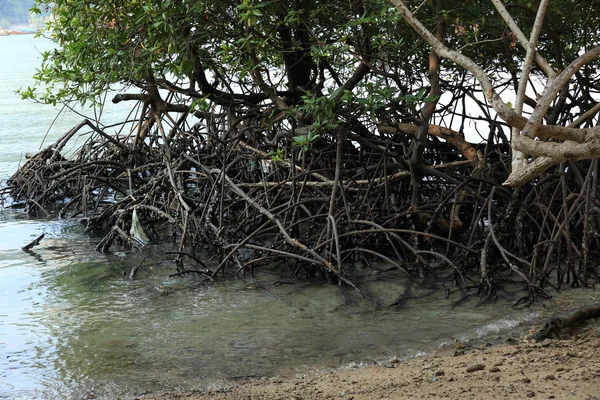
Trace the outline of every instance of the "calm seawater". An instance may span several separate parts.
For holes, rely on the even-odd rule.
[[[32,35],[13,35],[0,37],[0,180],[4,181],[10,176],[24,159],[24,154],[28,152],[34,152],[53,143],[58,137],[83,120],[83,116],[58,108],[29,101],[23,101],[15,92],[21,88],[33,85],[32,77],[41,62],[41,53],[54,48],[52,42],[43,38],[36,38]],[[126,105],[114,105],[108,101],[103,114],[103,122],[122,116],[126,117],[128,110]],[[95,109],[85,108],[77,111],[93,119]]]
[[[41,61],[40,53],[51,48],[51,42],[43,39],[33,39],[32,35],[10,36],[0,37],[0,107],[0,179],[5,180],[9,174],[13,173],[24,154],[38,149],[47,130],[58,112],[50,106],[43,107],[38,104],[22,101],[16,91],[33,83],[32,77],[36,67]],[[61,129],[74,121],[68,121],[68,117],[60,117],[55,128]],[[56,137],[56,129],[49,136]]]
[[[155,244],[139,254],[115,248],[113,253],[101,254],[94,251],[100,237],[87,237],[78,221],[32,220],[17,212],[0,208],[0,399],[31,399],[128,398],[147,390],[210,384],[216,380],[247,376],[264,376],[302,372],[310,368],[330,367],[394,356],[404,357],[431,350],[453,338],[485,337],[505,332],[531,316],[516,313],[507,302],[479,308],[464,306],[450,311],[451,302],[440,293],[426,295],[427,291],[413,288],[406,306],[400,309],[377,309],[372,301],[363,299],[354,291],[324,284],[288,281],[294,284],[274,285],[281,277],[277,272],[260,271],[254,280],[231,280],[210,285],[168,277],[174,270],[173,263],[164,256],[167,245]],[[14,172],[26,153],[38,150],[48,131],[44,147],[83,119],[78,115],[63,113],[57,117],[58,109],[21,100],[13,91],[31,84],[31,77],[40,61],[39,53],[52,47],[50,42],[30,36],[0,37],[0,179],[4,180]],[[393,273],[381,278],[366,267],[359,278],[361,289],[371,293],[383,304],[389,304],[406,291],[407,285],[403,277]],[[43,232],[47,237],[29,253],[20,249]],[[110,109],[105,111],[106,120],[127,116],[128,109]],[[140,268],[136,279],[131,281],[127,276],[132,267]]]

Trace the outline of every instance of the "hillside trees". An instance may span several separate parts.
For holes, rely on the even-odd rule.
[[[0,4],[0,21],[0,25],[4,25],[3,28],[10,28],[9,24],[11,25],[28,24],[30,16],[29,9],[34,5],[34,0],[3,0]]]
[[[575,8],[565,1],[503,3],[499,1],[315,1],[293,0],[269,1],[129,1],[53,1],[54,19],[47,34],[62,47],[46,54],[36,77],[41,86],[23,89],[23,96],[46,102],[79,102],[98,106],[110,90],[118,88],[111,101],[139,105],[135,122],[111,133],[101,123],[85,121],[24,166],[11,180],[13,197],[28,201],[29,210],[37,213],[60,200],[63,214],[90,213],[89,230],[111,228],[98,249],[108,250],[115,241],[141,246],[145,240],[136,222],[140,216],[145,230],[164,221],[179,244],[178,273],[188,270],[183,260],[197,259],[193,250],[201,246],[220,256],[217,266],[192,269],[213,279],[231,266],[240,274],[281,258],[293,258],[291,270],[295,275],[318,275],[355,286],[350,277],[357,262],[381,269],[376,259],[415,280],[430,279],[441,287],[452,285],[495,297],[498,281],[513,273],[526,285],[531,300],[550,282],[586,282],[593,270],[588,261],[596,246],[597,161],[571,162],[595,156],[597,85],[598,4],[591,0]],[[75,154],[63,159],[65,144],[84,127],[90,140]],[[526,185],[524,189],[508,189],[500,185],[508,179],[509,184]],[[479,274],[478,285],[468,283],[473,274]],[[577,142],[574,153],[560,150]],[[52,4],[43,0],[37,4],[40,10]],[[511,127],[514,151],[511,173]],[[560,161],[564,164],[537,176]],[[154,241],[166,234],[157,229]]]

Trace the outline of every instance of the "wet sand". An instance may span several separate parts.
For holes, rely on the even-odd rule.
[[[148,400],[186,399],[190,400],[219,399],[341,399],[347,400],[372,399],[524,399],[528,398],[549,399],[600,399],[600,320],[590,320],[571,328],[564,329],[557,338],[537,343],[531,337],[534,327],[494,345],[486,344],[471,345],[462,343],[455,343],[439,350],[435,354],[402,361],[393,359],[375,365],[355,366],[329,370],[317,371],[288,378],[273,377],[225,383],[209,387],[149,394],[137,398]],[[596,302],[596,292],[587,290],[583,293],[575,291],[547,309],[545,314],[550,315],[581,305]]]

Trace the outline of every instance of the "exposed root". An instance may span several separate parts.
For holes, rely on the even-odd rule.
[[[511,192],[497,184],[505,180],[509,156],[507,146],[486,147],[487,160],[458,133],[440,128],[432,130],[455,145],[432,140],[423,158],[427,165],[416,198],[410,189],[412,173],[402,150],[415,129],[407,124],[380,125],[378,135],[357,135],[358,128],[349,125],[323,134],[304,148],[293,144],[294,128],[280,120],[273,125],[256,120],[260,107],[251,112],[240,107],[229,113],[213,113],[191,126],[183,118],[172,118],[169,114],[148,110],[143,127],[132,127],[132,135],[125,137],[113,136],[86,120],[48,147],[30,158],[12,177],[3,192],[32,214],[60,211],[62,216],[85,217],[88,231],[99,231],[105,234],[96,249],[106,251],[118,244],[141,250],[147,242],[171,240],[176,246],[176,276],[193,273],[215,279],[229,271],[231,275],[244,275],[267,263],[277,263],[292,276],[319,277],[360,290],[353,280],[354,259],[377,270],[375,260],[383,261],[414,281],[429,280],[448,291],[462,290],[465,298],[475,294],[469,289],[477,287],[482,302],[496,299],[504,277],[514,276],[527,287],[525,296],[516,303],[524,306],[549,295],[544,289],[554,270],[559,289],[564,280],[576,284],[592,280],[585,264],[598,250],[600,203],[590,195],[598,190],[592,171],[596,163],[585,162],[571,163],[568,174],[548,175],[525,189]],[[84,129],[88,141],[71,155],[63,151],[70,140]],[[197,247],[216,255],[218,264],[209,266],[196,255]],[[183,266],[185,257],[196,261],[190,269]],[[440,271],[448,269],[447,278],[438,278]],[[557,181],[561,183],[562,197],[556,189]]]

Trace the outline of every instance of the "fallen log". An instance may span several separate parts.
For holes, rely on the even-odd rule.
[[[600,303],[598,303],[562,313],[549,319],[534,333],[533,338],[537,341],[542,341],[547,338],[554,337],[563,329],[583,321],[594,318],[600,318]]]

